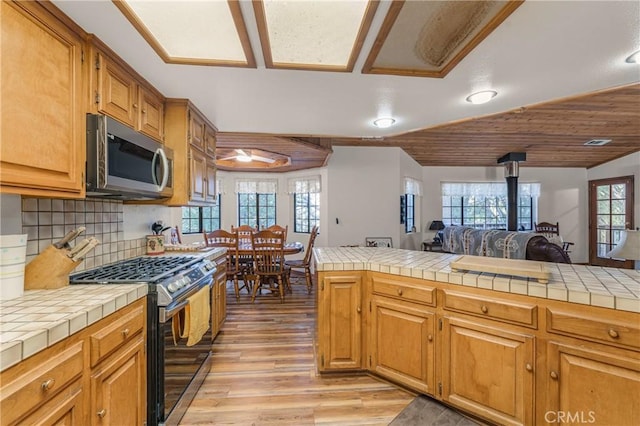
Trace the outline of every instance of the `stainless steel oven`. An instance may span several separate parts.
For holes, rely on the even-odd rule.
[[[147,426],[178,424],[209,370],[209,360],[212,339],[211,324],[202,339],[192,346],[186,346],[187,338],[177,338],[174,342],[173,323],[178,315],[183,315],[190,297],[206,286],[212,288],[216,268],[212,261],[195,256],[142,256],[70,275],[70,284],[107,284],[138,283],[143,282],[149,284],[147,330]]]

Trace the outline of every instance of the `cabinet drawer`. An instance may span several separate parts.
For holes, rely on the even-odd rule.
[[[466,313],[474,315],[512,323],[533,328],[537,328],[537,306],[509,301],[470,295],[447,290],[443,290],[444,298],[444,309]]]
[[[83,374],[83,342],[78,342],[49,359],[45,363],[32,368],[9,383],[3,383],[0,392],[1,397],[0,408],[0,423],[4,425],[12,424],[24,415],[30,412],[50,399]]]
[[[144,316],[144,308],[139,306],[127,314],[115,320],[101,330],[91,335],[90,340],[91,366],[93,367],[105,357],[137,335],[143,328],[146,320]]]
[[[608,319],[594,315],[587,317],[579,315],[573,312],[560,310],[555,308],[547,308],[547,331],[600,342],[631,347],[636,349],[640,348],[640,324],[613,319]]]
[[[372,280],[373,292],[377,294],[393,297],[408,301],[424,304],[431,306],[435,306],[436,296],[435,288],[421,285],[381,278],[375,277]]]

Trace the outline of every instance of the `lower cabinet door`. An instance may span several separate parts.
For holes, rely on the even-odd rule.
[[[386,298],[374,296],[372,303],[370,343],[370,369],[383,376],[428,394],[434,394],[434,333],[435,315],[419,305],[400,302]]]
[[[546,412],[538,414],[544,417],[538,423],[551,424],[579,424],[614,425],[619,426],[640,424],[640,359],[635,352],[634,358],[626,356],[624,352],[611,349],[598,350],[590,343],[590,349],[551,342],[547,345],[547,359],[548,369],[545,373],[547,380],[547,397]]]
[[[143,336],[139,336],[133,342],[110,357],[96,367],[91,377],[91,408],[90,417],[92,425],[142,425],[146,418],[146,367]]]
[[[78,379],[73,383],[67,386],[64,390],[41,406],[35,411],[17,424],[28,425],[82,425],[86,424],[83,398],[82,379]]]
[[[533,425],[534,390],[535,337],[501,329],[499,324],[494,328],[463,320],[444,317],[443,321],[442,358],[442,399],[464,410],[472,412],[493,422],[504,425]]]
[[[351,273],[345,272],[344,275],[321,276],[319,280],[318,309],[318,337],[320,358],[319,371],[333,371],[362,369],[361,295],[362,275],[356,272]]]

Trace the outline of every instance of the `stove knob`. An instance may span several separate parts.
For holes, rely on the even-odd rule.
[[[185,278],[181,278],[176,281],[176,284],[179,289],[180,288],[184,287],[185,284],[184,279]]]
[[[172,293],[179,289],[180,287],[177,282],[173,282],[167,285],[167,289],[168,289],[170,293]]]

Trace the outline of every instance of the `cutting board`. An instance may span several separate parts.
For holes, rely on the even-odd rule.
[[[515,259],[510,259],[465,255],[450,263],[451,270],[455,272],[460,271],[465,271],[484,272],[498,274],[518,276],[537,279],[539,283],[548,284],[551,274],[544,262]]]

